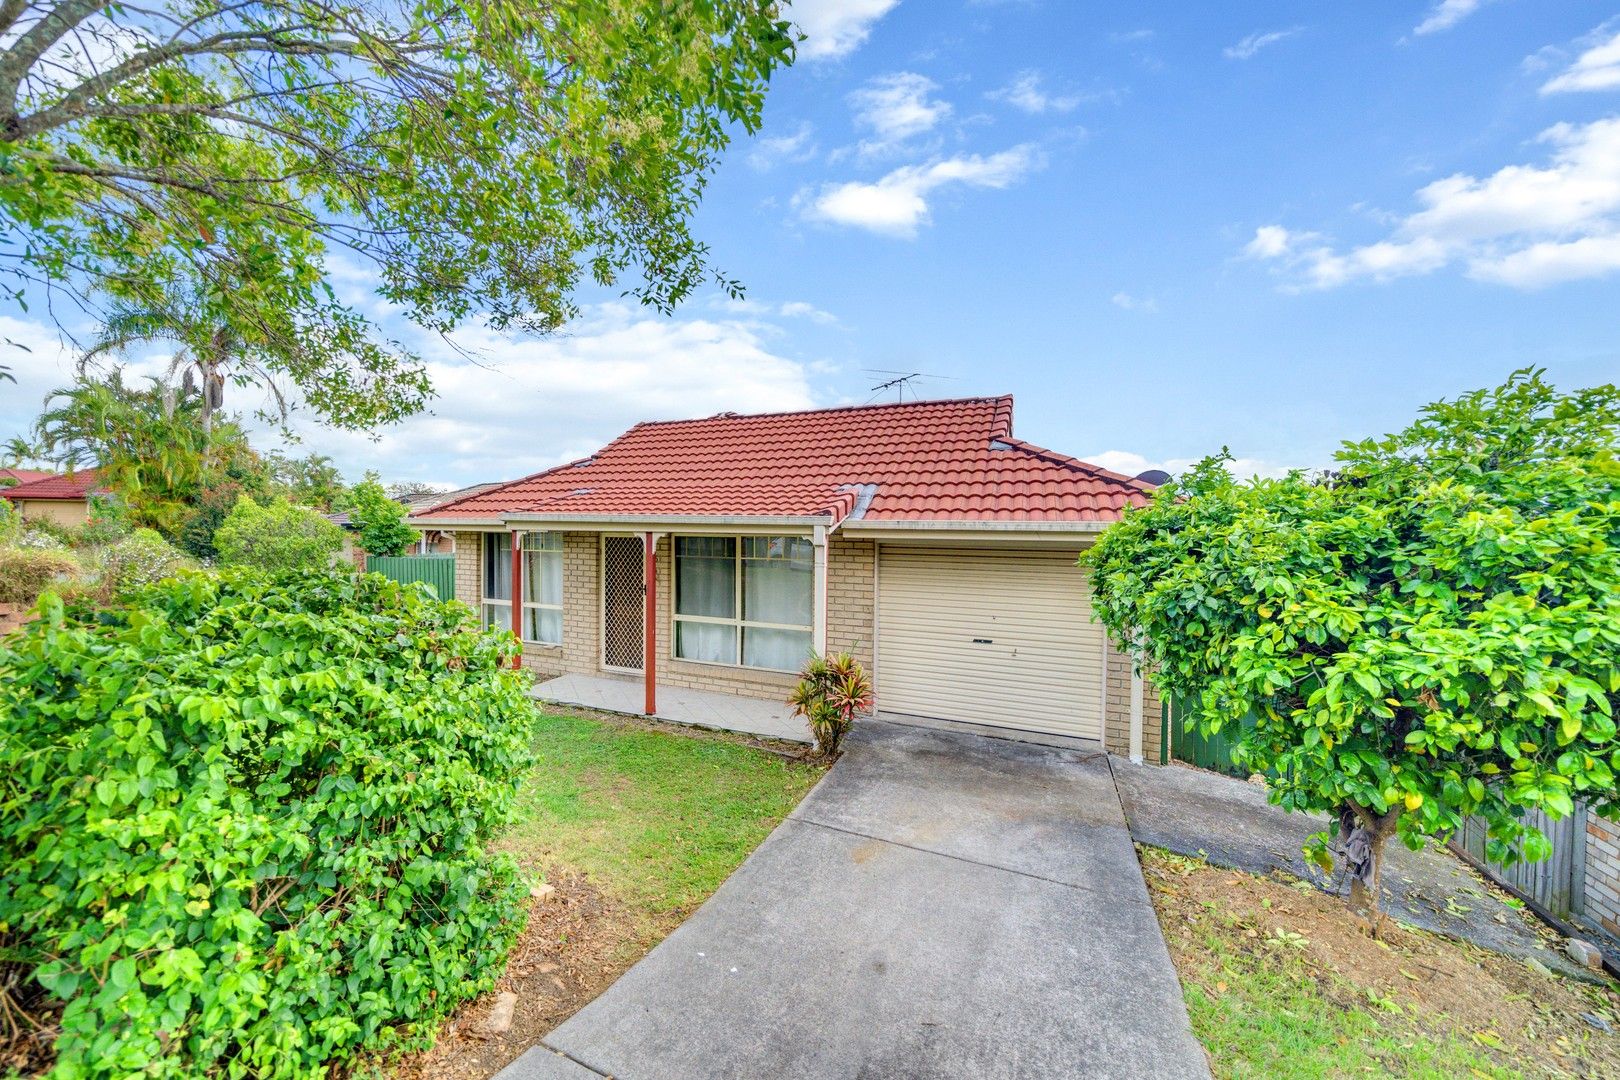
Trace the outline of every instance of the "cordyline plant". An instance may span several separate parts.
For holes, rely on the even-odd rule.
[[[799,681],[788,700],[796,715],[804,718],[810,726],[819,756],[828,757],[837,753],[843,738],[851,728],[856,716],[869,710],[874,699],[870,677],[848,651],[829,657],[814,655],[806,662]]]
[[[522,923],[525,886],[510,860],[483,847],[505,818],[530,751],[533,711],[514,672],[510,636],[484,633],[468,609],[372,574],[230,572],[214,575],[193,572],[135,591],[109,609],[69,605],[47,592],[38,619],[0,644],[0,1023],[25,1025],[32,1014],[54,1038],[53,1078],[312,1078],[338,1074],[359,1054],[421,1041],[457,1005],[491,986]]]
[[[1379,875],[1385,841],[1394,834],[1414,849],[1452,834],[1470,814],[1489,824],[1488,858],[1503,863],[1547,858],[1550,843],[1524,819],[1533,809],[1561,819],[1582,799],[1599,815],[1620,816],[1615,708],[1620,699],[1620,393],[1611,385],[1561,395],[1535,371],[1525,369],[1501,386],[1430,406],[1402,433],[1342,446],[1333,473],[1236,483],[1215,457],[1160,490],[1154,502],[1108,530],[1085,559],[1092,572],[1098,614],[1115,639],[1151,668],[1161,690],[1201,700],[1200,727],[1211,734],[1252,712],[1258,720],[1236,749],[1240,762],[1268,774],[1272,801],[1292,810],[1329,813],[1341,823],[1337,837],[1319,833],[1307,851],[1329,870],[1338,854],[1351,877],[1350,905],[1378,927]]]

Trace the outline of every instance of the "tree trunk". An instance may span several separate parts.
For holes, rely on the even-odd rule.
[[[1402,808],[1398,805],[1382,815],[1376,815],[1371,811],[1351,804],[1359,826],[1347,837],[1341,829],[1341,835],[1348,849],[1350,840],[1359,835],[1365,838],[1367,849],[1365,865],[1358,868],[1352,866],[1349,905],[1352,911],[1366,919],[1375,938],[1381,936],[1383,918],[1380,908],[1383,853],[1386,842],[1394,832]]]

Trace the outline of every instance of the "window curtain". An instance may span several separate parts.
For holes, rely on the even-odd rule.
[[[743,560],[744,606],[744,621],[806,626],[812,622],[813,590],[813,552],[809,541],[796,538],[775,537],[771,538],[748,538]]]
[[[679,537],[677,541],[677,585],[676,614],[731,619],[736,618],[736,540],[729,538],[695,537]]]
[[[511,578],[511,539],[508,533],[486,533],[483,537],[484,566],[483,597],[490,600],[510,600]]]
[[[737,664],[737,626],[732,624],[701,623],[703,622],[677,621],[677,655],[685,659],[726,664]]]
[[[809,631],[785,630],[745,626],[743,630],[743,666],[789,671],[798,671],[809,656],[812,648],[812,636]]]

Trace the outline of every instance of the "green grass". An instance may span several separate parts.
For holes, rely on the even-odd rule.
[[[1288,954],[1289,946],[1250,948],[1245,952],[1218,933],[1208,933],[1201,942],[1204,952],[1197,981],[1184,978],[1185,995],[1193,1030],[1210,1054],[1217,1078],[1286,1078],[1290,1080],[1324,1080],[1364,1076],[1421,1078],[1425,1080],[1488,1077],[1492,1080],[1516,1080],[1525,1074],[1501,1066],[1461,1039],[1423,1028],[1416,1018],[1397,1016],[1370,999],[1366,1008],[1343,1007],[1325,999],[1322,975]],[[1214,992],[1216,983],[1225,983],[1225,992]]]
[[[516,822],[500,845],[540,870],[564,866],[584,873],[594,885],[657,922],[682,914],[701,903],[801,800],[823,771],[714,735],[667,732],[578,715],[546,715],[541,718],[537,747],[541,761],[520,787]]]
[[[1269,931],[1243,915],[1225,887],[1184,896],[1179,886],[1195,877],[1215,874],[1229,887],[1249,875],[1214,869],[1203,861],[1145,847],[1140,856],[1180,975],[1192,1029],[1208,1052],[1216,1080],[1346,1080],[1359,1077],[1400,1077],[1421,1080],[1524,1080],[1527,1074],[1507,1066],[1441,1017],[1420,1012],[1418,1003],[1398,1001],[1347,977],[1348,973],[1312,954],[1306,936],[1272,924]],[[1304,889],[1299,902],[1338,904]],[[1262,899],[1261,910],[1271,911],[1284,890],[1279,884],[1276,895]],[[1492,1032],[1480,1032],[1480,1039],[1496,1039]]]

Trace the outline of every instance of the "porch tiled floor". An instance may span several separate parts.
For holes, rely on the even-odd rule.
[[[777,701],[662,685],[657,690],[658,719],[684,724],[806,743],[812,742],[807,723],[793,715],[789,706]],[[569,674],[536,684],[530,693],[540,700],[581,706],[634,715],[643,715],[644,687],[640,678]]]

